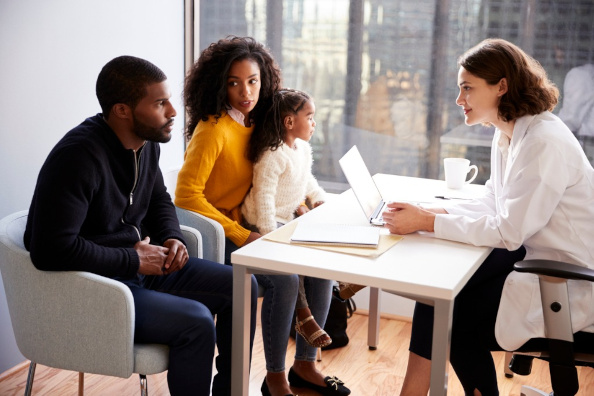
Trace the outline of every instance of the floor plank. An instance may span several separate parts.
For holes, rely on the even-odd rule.
[[[367,317],[361,309],[349,321],[347,332],[350,338],[349,346],[324,352],[319,367],[322,372],[340,377],[351,388],[353,396],[367,395],[392,396],[399,394],[405,372],[408,352],[408,343],[410,335],[410,322],[391,317],[381,317],[380,342],[376,351],[370,351],[367,346]],[[38,364],[32,395],[76,395],[78,387],[78,373],[50,368]],[[503,375],[504,353],[494,353],[495,362],[498,369],[498,381],[501,395],[519,396],[522,383],[551,392],[547,363],[535,361],[532,375],[524,377],[515,375],[511,380]],[[139,382],[137,374],[127,379],[85,374],[85,394],[89,396],[112,395],[134,395],[139,393]],[[23,395],[26,381],[28,366],[24,364],[0,375],[0,396]],[[265,365],[262,347],[260,326],[258,322],[250,379],[250,395],[260,395],[260,387],[265,374]],[[149,394],[155,396],[169,396],[166,380],[166,372],[161,374],[148,376]],[[579,396],[594,395],[594,370],[583,368],[578,369],[581,385]],[[447,395],[463,395],[462,388],[451,368]],[[286,367],[287,371],[292,362],[295,349],[294,342],[290,340],[288,348]],[[318,393],[302,389],[293,389],[300,396],[312,396]]]

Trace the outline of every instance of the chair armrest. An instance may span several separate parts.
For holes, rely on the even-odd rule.
[[[83,272],[50,272],[37,270],[30,261],[21,265],[31,267],[14,275],[13,270],[2,271],[16,340],[20,351],[28,359],[47,366],[69,370],[128,378],[133,372],[134,360],[133,356],[135,312],[132,294],[127,286],[117,281],[94,274]]]
[[[38,363],[57,368],[128,378],[132,374],[134,366],[134,332],[135,314],[132,294],[127,286],[120,282],[91,273],[74,271],[61,272],[37,270],[31,261],[29,252],[25,250],[23,239],[27,218],[27,211],[21,211],[0,219],[0,266],[8,306],[15,338],[20,351],[26,358]]]
[[[225,245],[225,235],[222,225],[216,221],[195,212],[177,207],[176,206],[176,211],[180,224],[186,226],[193,228],[199,231],[202,237],[203,254],[203,258],[215,262],[224,263]]]
[[[570,307],[569,294],[567,280],[577,280],[594,281],[594,271],[581,266],[553,260],[547,260],[537,259],[520,261],[514,264],[514,270],[518,272],[532,273],[538,275],[545,328],[546,337],[550,340],[558,340],[562,342],[573,343],[573,332],[570,311]]]
[[[534,260],[526,260],[518,262],[514,265],[514,270],[518,272],[527,272],[537,274],[567,279],[580,280],[586,280],[594,283],[594,271],[588,268],[568,263],[551,260],[546,260],[536,259]]]
[[[194,228],[183,225],[180,225],[181,230],[185,241],[189,256],[192,257],[203,258],[203,250],[202,237],[200,232]]]

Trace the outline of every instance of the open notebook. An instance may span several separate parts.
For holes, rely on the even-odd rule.
[[[336,246],[351,246],[358,247],[377,248],[380,240],[380,233],[378,228],[366,226],[339,224],[315,224],[299,222],[296,227],[290,239],[291,243]]]

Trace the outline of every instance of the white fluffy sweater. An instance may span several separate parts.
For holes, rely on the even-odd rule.
[[[253,167],[253,184],[242,205],[242,211],[245,221],[256,226],[262,235],[269,233],[277,228],[277,223],[287,223],[293,220],[295,211],[303,200],[308,198],[312,204],[319,201],[325,201],[325,192],[319,185],[312,173],[313,158],[311,144],[299,139],[295,139],[295,150],[285,144],[275,150],[267,150]]]

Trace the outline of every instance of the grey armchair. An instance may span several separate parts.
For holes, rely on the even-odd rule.
[[[575,265],[551,260],[525,260],[515,264],[514,271],[533,273],[539,276],[540,287],[546,335],[546,339],[534,339],[529,341],[518,351],[514,352],[509,367],[513,373],[527,375],[531,372],[532,359],[537,358],[548,361],[552,387],[554,396],[574,395],[578,392],[579,386],[576,365],[594,367],[594,334],[586,332],[574,332],[571,324],[567,280],[572,279],[594,282],[594,270]],[[540,390],[525,386],[521,390],[522,396],[549,395]]]
[[[79,381],[84,380],[84,372],[126,378],[135,373],[140,374],[141,395],[148,394],[146,375],[159,373],[167,370],[169,348],[165,345],[134,343],[134,304],[131,292],[125,285],[117,281],[87,272],[49,272],[37,270],[31,262],[29,252],[24,248],[23,237],[28,211],[21,211],[0,219],[0,265],[9,311],[18,348],[23,355],[31,361],[25,395],[30,395],[37,363],[56,368],[80,372]],[[181,227],[191,256],[202,257],[201,234],[193,228]],[[82,382],[79,387],[79,395],[84,387]]]
[[[225,247],[225,236],[223,228],[220,223],[207,217],[192,211],[180,208],[176,206],[176,212],[180,224],[199,230],[202,236],[203,245],[204,249],[203,254],[203,258],[215,262],[224,263]],[[179,169],[175,169],[164,173],[164,181],[172,200],[175,201],[175,190]]]

